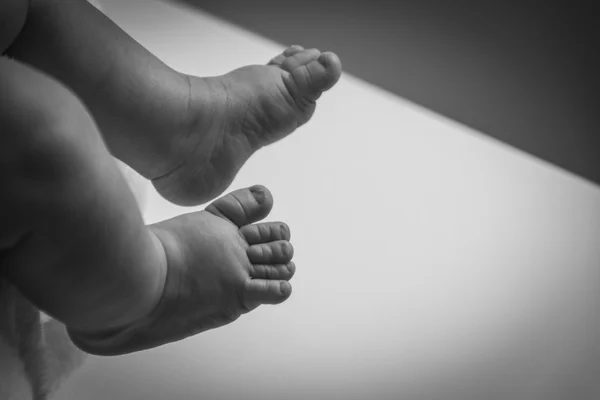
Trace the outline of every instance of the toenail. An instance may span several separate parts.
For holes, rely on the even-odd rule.
[[[254,195],[253,196],[258,203],[259,204],[263,204],[266,199],[266,195],[264,191],[259,187],[257,186],[253,186],[255,187],[250,188],[250,192]]]
[[[290,263],[286,264],[286,268],[289,274],[294,274],[295,270],[295,264],[292,262],[288,262]]]
[[[328,64],[328,59],[326,55],[326,53],[322,53],[318,58],[318,60],[321,64],[325,65]]]
[[[289,257],[290,256],[292,252],[292,248],[290,243],[288,242],[283,242],[281,246],[281,250],[283,254],[285,257]]]
[[[280,282],[280,291],[283,295],[287,295],[289,292],[291,288],[290,284],[288,282],[284,281]]]
[[[280,233],[282,238],[287,238],[289,235],[289,228],[284,224],[283,223],[280,227]]]

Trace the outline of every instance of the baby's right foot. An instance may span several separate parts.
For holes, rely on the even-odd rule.
[[[199,205],[218,196],[228,187],[242,166],[254,152],[285,137],[310,120],[315,110],[317,100],[323,92],[334,86],[341,76],[342,68],[339,58],[333,53],[293,46],[274,58],[266,65],[253,65],[242,67],[221,76],[206,78],[190,77],[190,98],[187,115],[190,120],[185,124],[190,130],[169,132],[174,149],[167,163],[173,165],[169,172],[152,180],[154,187],[166,199],[180,205]]]
[[[252,224],[268,216],[273,204],[272,197],[267,189],[261,186],[255,186],[248,189],[238,190],[216,200],[203,211],[184,215],[150,226],[163,245],[168,265],[165,287],[158,305],[150,315],[132,326],[115,332],[89,334],[69,331],[73,342],[81,349],[89,353],[99,355],[121,355],[151,348],[183,339],[201,332],[228,324],[262,304],[277,304],[286,300],[291,294],[290,280],[296,269],[292,261],[293,249],[290,243],[290,232],[286,224],[280,222]]]

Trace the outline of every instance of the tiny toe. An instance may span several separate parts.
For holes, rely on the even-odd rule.
[[[287,57],[291,56],[305,49],[303,47],[299,45],[292,45],[286,49],[282,54]]]
[[[247,282],[243,298],[245,305],[248,309],[253,309],[262,304],[279,304],[286,300],[290,297],[292,290],[291,284],[286,281],[256,279],[252,279]]]
[[[292,262],[285,264],[270,265],[266,264],[252,264],[249,271],[250,275],[253,279],[285,280],[290,280],[294,276],[295,272],[295,264]]]
[[[286,49],[281,53],[272,59],[268,62],[268,65],[272,65],[281,66],[281,65],[286,58],[291,56],[305,49],[301,46],[297,45],[292,45]]]
[[[266,222],[268,223],[254,224],[247,225],[240,228],[240,232],[249,245],[278,241],[279,240],[291,240],[291,233],[289,227],[284,222]]]
[[[286,71],[291,72],[297,68],[318,59],[321,53],[318,49],[310,49],[306,50],[300,51],[288,57],[282,62],[281,67],[283,69]]]
[[[250,246],[247,251],[247,255],[250,262],[257,264],[284,264],[289,262],[293,257],[294,250],[292,245],[289,241],[283,240],[273,242],[258,244]]]
[[[281,66],[282,62],[286,59],[286,56],[282,54],[280,54],[270,60],[267,64],[268,65],[270,65]]]
[[[341,62],[335,53],[329,52],[321,53],[315,49],[301,52],[292,57],[286,58],[280,67],[290,73],[288,77],[284,77],[284,81],[291,93],[295,91],[295,98],[297,102],[299,98],[313,102],[317,100],[324,91],[328,90],[335,85],[341,76],[342,71]]]
[[[249,188],[237,190],[226,195],[212,202],[205,210],[230,221],[239,227],[264,219],[271,211],[273,204],[272,196],[267,188],[260,185],[256,185]]]

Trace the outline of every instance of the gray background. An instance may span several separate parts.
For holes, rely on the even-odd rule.
[[[600,184],[600,170],[597,159],[600,146],[598,111],[600,87],[597,76],[600,66],[597,55],[600,44],[596,14],[591,7],[592,2],[543,2],[508,0],[394,0],[327,0],[257,0],[249,1],[227,0],[181,0],[254,31],[278,42],[334,50],[341,56],[346,71],[394,93],[588,179]]]

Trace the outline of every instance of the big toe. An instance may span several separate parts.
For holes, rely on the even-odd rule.
[[[263,304],[280,304],[289,298],[292,292],[292,286],[288,281],[284,280],[256,279],[253,279],[248,281],[243,293],[244,304],[248,311],[249,311]]]
[[[316,49],[299,50],[296,48],[286,50],[283,54],[290,54],[281,61],[280,67],[291,74],[284,80],[291,94],[297,93],[305,99],[311,101],[317,100],[323,92],[334,86],[338,81],[341,76],[342,70],[342,65],[338,56],[332,52],[321,52]]]
[[[213,214],[229,220],[237,226],[240,227],[262,220],[269,214],[273,206],[273,198],[268,189],[261,185],[256,185],[249,188],[240,189],[230,193],[212,202],[205,210]]]

